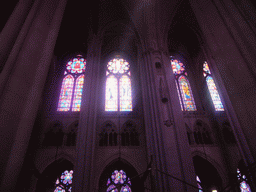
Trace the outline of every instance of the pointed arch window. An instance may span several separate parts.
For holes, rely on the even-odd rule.
[[[108,178],[107,185],[107,192],[132,192],[131,187],[131,183],[130,178],[128,178],[126,174],[123,170],[117,171],[119,170],[116,170],[112,173],[111,178]]]
[[[86,66],[86,61],[81,55],[77,55],[77,57],[73,58],[69,61],[67,62],[65,71],[64,72],[64,77],[62,83],[61,90],[59,98],[57,111],[71,111],[69,110],[76,111],[80,111],[81,102],[83,86],[84,82],[84,74]]]
[[[203,192],[201,185],[201,181],[198,176],[196,176],[197,186],[199,190],[199,192]]]
[[[242,172],[238,169],[240,168],[237,168],[237,177],[240,184],[239,183],[240,191],[243,192],[251,192],[251,190],[249,184],[247,183],[247,179],[245,175],[241,173]]]
[[[108,62],[106,74],[106,79],[105,100],[105,111],[132,111],[132,105],[131,84],[131,78],[130,67],[129,63],[125,60],[119,57],[117,57]]]
[[[175,59],[171,58],[171,64],[173,72],[175,76],[176,81],[176,85],[182,111],[196,111],[196,107],[193,96],[190,84],[187,78],[187,72],[185,71],[185,67],[182,63]]]
[[[205,77],[209,92],[210,92],[211,98],[213,102],[215,109],[215,111],[224,111],[224,108],[222,103],[216,86],[211,74],[211,72],[210,70],[207,62],[204,62],[203,67],[203,73],[204,77]]]
[[[71,192],[72,188],[73,171],[74,170],[67,171],[69,170],[67,170],[63,172],[59,178],[58,177],[55,183],[55,188],[54,192]]]

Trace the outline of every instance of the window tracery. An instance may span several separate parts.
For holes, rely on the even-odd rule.
[[[213,144],[213,142],[211,138],[208,126],[202,121],[201,120],[197,120],[194,128],[194,135],[195,143],[198,144]]]
[[[193,96],[190,84],[187,78],[187,73],[185,69],[185,67],[182,63],[175,59],[171,58],[171,64],[173,72],[175,76],[176,81],[176,85],[179,98],[182,111],[196,111],[196,107]]]
[[[240,169],[238,167],[237,170],[237,178],[240,184],[239,183],[240,191],[243,192],[251,192],[251,190],[249,184],[247,183],[247,179],[245,175],[241,173]]]
[[[129,63],[125,60],[119,57],[117,57],[108,62],[106,74],[106,79],[105,100],[105,111],[132,111],[132,105],[131,84],[131,78],[130,67]]]
[[[58,177],[55,183],[55,187],[56,187],[54,191],[55,192],[71,192],[72,188],[73,171],[74,170],[67,171],[69,170],[67,170],[63,172],[59,178]]]
[[[86,60],[80,55],[76,55],[78,56],[74,58],[67,62],[65,71],[64,72],[64,77],[62,83],[59,99],[57,111],[71,111],[69,110],[76,111],[80,111],[82,94],[83,87],[84,81],[84,74],[86,66]]]
[[[131,183],[130,178],[128,178],[126,174],[123,170],[117,171],[119,170],[115,170],[112,174],[110,178],[108,178],[107,183],[107,192],[132,192],[131,187]]]

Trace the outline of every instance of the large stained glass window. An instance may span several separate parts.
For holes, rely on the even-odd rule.
[[[175,59],[171,58],[171,63],[172,69],[176,79],[176,85],[182,111],[196,111],[196,107],[193,96],[190,84],[187,78],[187,72],[185,71],[185,67],[182,63]]]
[[[237,177],[240,184],[240,191],[243,192],[251,192],[251,190],[249,184],[247,183],[247,179],[245,175],[242,174],[238,168],[237,169]]]
[[[131,76],[129,63],[125,60],[119,57],[117,57],[108,62],[106,74],[106,79],[105,100],[105,111],[132,111],[132,104],[131,85],[131,81],[130,76]]]
[[[55,185],[56,188],[55,188],[54,192],[71,192],[72,187],[73,171],[74,170],[67,171],[69,170],[67,170],[63,172],[60,177],[56,180]]]
[[[131,183],[130,178],[127,177],[125,172],[123,170],[117,171],[119,170],[115,170],[112,174],[110,178],[108,179],[107,184],[107,192],[132,192],[131,187]]]
[[[215,108],[215,111],[224,111],[224,108],[219,95],[217,88],[213,79],[211,75],[211,72],[207,63],[206,61],[203,65],[203,74],[206,79],[207,84],[208,88],[209,91]]]
[[[81,102],[83,86],[84,82],[84,74],[86,66],[86,60],[80,55],[79,54],[76,58],[72,58],[71,60],[67,62],[65,71],[64,72],[64,77],[62,83],[61,91],[59,99],[57,111],[71,111],[69,110],[76,111],[80,111]]]

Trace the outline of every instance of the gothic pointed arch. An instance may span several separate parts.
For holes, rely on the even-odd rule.
[[[250,181],[248,179],[248,169],[247,169],[243,160],[240,160],[237,167],[236,174],[237,172],[237,177],[239,188],[241,192],[251,192]]]
[[[215,190],[220,191],[222,188],[222,180],[216,168],[207,160],[197,155],[193,157],[193,161],[195,172],[198,177],[200,181],[200,185],[203,190],[210,191]],[[198,183],[199,183],[198,179],[197,182]],[[197,179],[196,177],[195,179]]]
[[[55,121],[51,123],[49,127],[45,133],[44,138],[42,144],[44,147],[55,146],[61,146],[63,143],[64,132],[63,131],[63,124],[59,121]]]
[[[43,171],[38,179],[36,187],[36,192],[43,191],[61,191],[61,189],[65,191],[66,192],[71,192],[72,185],[73,171],[73,167],[74,169],[73,163],[65,159],[62,158],[55,161],[46,167],[44,171]]]
[[[105,98],[105,111],[132,111],[132,100],[131,83],[131,79],[130,64],[124,59],[120,56],[116,56],[108,62],[107,66],[106,77]]]
[[[77,133],[79,122],[77,119],[76,121],[75,121],[69,125],[67,134],[66,138],[66,142],[65,145],[68,146],[75,146],[76,144]]]
[[[224,111],[224,109],[219,93],[214,81],[212,74],[209,67],[208,63],[205,61],[203,65],[203,74],[211,97],[215,110],[216,111]]]
[[[198,144],[213,144],[211,133],[211,131],[208,125],[203,121],[199,119],[197,119],[194,124],[194,135],[195,143]]]
[[[123,124],[121,132],[121,145],[124,146],[139,146],[140,144],[140,136],[135,123],[133,121],[129,120],[128,120]]]
[[[190,127],[189,127],[187,123],[185,123],[185,125],[187,133],[188,141],[190,145],[194,144],[194,141],[193,132]]]
[[[116,128],[116,125],[111,121],[106,121],[101,125],[98,133],[99,133],[98,139],[100,148],[101,147],[106,146],[117,146],[118,144],[118,136]]]
[[[189,81],[187,77],[187,72],[186,72],[184,64],[176,59],[175,60],[172,56],[171,59],[171,64],[173,72],[175,76],[176,82],[176,86],[180,102],[182,112],[183,111],[196,111],[196,106],[194,100],[194,99]]]
[[[86,66],[86,60],[81,56],[83,55],[76,55],[78,56],[72,58],[66,63],[66,67],[64,73],[59,99],[58,104],[57,111],[80,111],[82,94],[84,81],[84,74]]]
[[[124,192],[128,190],[129,191],[130,189],[130,192],[135,191],[140,191],[142,186],[140,182],[139,177],[134,177],[139,174],[138,173],[134,167],[129,163],[125,160],[121,158],[117,158],[111,162],[106,166],[101,174],[99,182],[99,191],[101,192],[105,192],[109,191],[114,190],[118,192]]]

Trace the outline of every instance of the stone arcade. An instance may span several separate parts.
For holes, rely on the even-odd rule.
[[[0,40],[0,169],[0,191],[10,192],[15,191],[72,191],[113,191],[211,191],[256,191],[256,160],[256,15],[256,10],[251,1],[247,0],[114,0],[96,0],[92,1],[72,0],[19,0],[16,5],[9,5],[9,16],[6,4],[6,20],[2,21]]]

